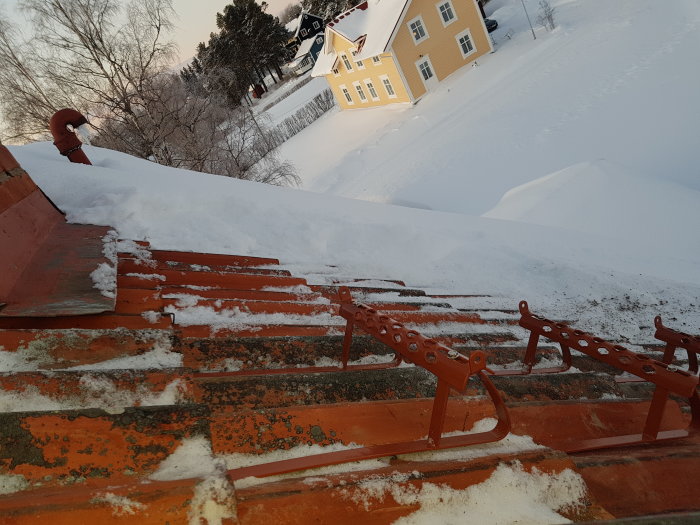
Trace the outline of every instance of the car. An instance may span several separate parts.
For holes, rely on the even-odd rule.
[[[484,20],[486,28],[489,33],[493,32],[494,30],[498,28],[498,23],[497,21],[493,19],[485,18]]]

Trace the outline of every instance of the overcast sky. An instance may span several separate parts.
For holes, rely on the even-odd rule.
[[[225,5],[229,4],[232,0],[173,0],[173,6],[178,16],[174,22],[176,29],[173,36],[180,50],[180,63],[194,56],[196,47],[199,42],[208,41],[209,34],[216,30],[215,20],[217,12],[221,12]],[[266,0],[269,5],[267,12],[276,16],[288,5],[296,0]],[[15,8],[19,0],[0,0],[0,8],[12,15],[17,15]]]

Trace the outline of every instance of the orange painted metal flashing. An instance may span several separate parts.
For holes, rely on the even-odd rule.
[[[163,329],[172,327],[171,316],[165,314],[152,321],[145,318],[140,315],[125,315],[107,313],[103,314],[48,317],[32,317],[0,318],[0,329],[41,329],[45,330],[64,329],[115,329],[122,328],[134,330],[155,329]]]
[[[432,399],[408,399],[400,400],[294,406],[282,408],[247,410],[225,406],[214,409],[211,428],[212,450],[217,454],[245,453],[260,454],[297,445],[328,445],[333,443],[371,445],[387,444],[424,438],[428,434]],[[583,439],[601,438],[616,432],[633,433],[644,421],[650,405],[647,401],[606,401],[530,403],[509,403],[514,435],[530,435],[536,443],[547,446],[574,434]],[[478,420],[495,417],[493,405],[485,400],[477,398],[452,398],[446,410],[444,432],[468,432]],[[676,404],[672,404],[665,416],[663,427],[670,429],[684,424],[686,419]]]
[[[179,326],[178,330],[182,337],[187,338],[206,338],[215,337],[219,338],[236,337],[290,337],[342,335],[343,331],[342,326],[332,327],[321,325],[263,325],[257,324],[254,326],[234,330],[230,329],[216,329],[206,325]]]
[[[62,371],[49,374],[43,372],[24,372],[0,373],[0,388],[7,392],[23,392],[29,389],[49,398],[71,405],[74,398],[76,404],[84,405],[92,400],[85,395],[92,396],[95,391],[86,388],[86,384],[93,380],[99,382],[99,386],[108,389],[113,388],[121,393],[141,394],[146,393],[150,396],[162,394],[168,386],[176,384],[179,402],[194,401],[191,377],[186,370],[178,369],[146,371],[121,370],[106,372],[98,371]],[[137,397],[134,406],[141,406]]]
[[[185,438],[201,435],[203,428],[202,410],[192,411],[169,407],[125,409],[121,414],[109,414],[97,409],[89,410],[63,411],[59,413],[17,413],[0,415],[3,425],[1,435],[4,458],[0,460],[0,471],[5,474],[21,475],[32,485],[37,486],[88,483],[93,479],[112,479],[116,482],[123,482],[137,475],[146,475],[155,471],[163,460],[173,453]]]
[[[323,296],[315,293],[304,293],[281,291],[255,290],[217,289],[196,289],[190,288],[185,285],[177,287],[175,286],[168,286],[166,282],[160,290],[162,296],[166,298],[170,295],[190,295],[212,300],[218,299],[225,300],[237,300],[242,301],[246,300],[257,301],[281,301],[304,302],[312,302],[317,301]]]
[[[697,482],[697,473],[700,468],[700,442],[696,439],[680,441],[669,449],[661,445],[586,452],[572,456],[577,471],[582,475],[590,492],[597,501],[615,516],[623,517],[680,513],[697,510],[700,499],[700,488]],[[696,523],[697,517],[685,521],[679,519],[678,523]],[[663,518],[658,516],[654,523],[663,523]]]
[[[351,525],[362,523],[386,525],[418,509],[418,505],[401,505],[391,497],[367,499],[367,507],[353,503],[353,497],[362,495],[362,482],[367,479],[388,479],[397,474],[407,480],[399,483],[403,489],[419,488],[426,482],[449,486],[457,490],[485,481],[501,463],[519,461],[525,471],[536,470],[551,474],[575,467],[570,460],[558,453],[538,451],[516,455],[497,455],[464,461],[411,462],[397,463],[383,469],[345,474],[328,475],[316,483],[297,478],[237,489],[227,486],[227,492],[217,499],[217,504],[238,517],[221,520],[222,525],[271,523],[299,524],[316,523],[334,523]],[[79,523],[132,523],[136,524],[185,523],[194,516],[190,505],[198,503],[195,495],[198,478],[173,481],[152,481],[145,483],[114,484],[99,480],[88,487],[44,488],[22,494],[0,497],[0,513],[7,519],[6,523],[16,525],[41,522],[68,525]],[[578,521],[611,518],[589,495],[581,506],[564,512],[565,517]],[[134,513],[121,512],[110,504],[109,494],[116,498],[126,498],[134,504]]]
[[[20,168],[20,165],[9,150],[5,146],[0,143],[0,171],[7,172],[11,172],[16,169]]]
[[[92,364],[117,358],[140,355],[170,339],[170,331],[147,329],[143,330],[125,329],[121,327],[110,329],[80,329],[72,327],[64,329],[0,329],[0,346],[7,352],[21,352],[25,351],[36,354],[38,349],[41,359],[35,363],[43,369],[63,368],[80,365]]]
[[[173,481],[140,483],[136,482],[118,484],[110,480],[100,480],[88,486],[58,487],[43,488],[0,497],[0,514],[3,524],[12,525],[34,525],[48,523],[53,525],[102,524],[162,525],[166,523],[188,523],[188,519],[192,511],[191,506],[195,498],[195,489],[198,479],[188,479]],[[115,503],[124,498],[133,505],[133,512],[122,511]],[[221,525],[232,525],[237,522],[224,520]],[[231,509],[235,511],[235,502],[231,499]]]
[[[315,303],[288,302],[252,301],[242,300],[208,299],[197,300],[196,306],[207,307],[211,308],[216,311],[239,309],[240,311],[253,314],[279,314],[312,316],[322,314],[334,314],[336,310],[335,306]],[[175,306],[180,303],[180,299],[164,299],[163,301],[166,306]]]
[[[267,522],[304,525],[308,523],[332,523],[340,525],[372,524],[383,525],[391,523],[418,510],[419,504],[402,504],[395,500],[390,491],[379,497],[373,497],[363,490],[363,482],[369,475],[373,481],[400,477],[406,481],[392,483],[399,488],[417,491],[427,482],[459,490],[484,482],[501,463],[510,464],[517,460],[528,473],[536,468],[540,472],[551,474],[574,468],[573,461],[551,450],[516,454],[498,454],[470,460],[393,462],[388,467],[364,472],[323,476],[318,482],[301,479],[285,480],[236,490],[238,517],[241,525],[251,525]],[[587,496],[581,507],[564,512],[565,517],[579,521],[595,519],[608,519],[613,517]]]
[[[250,256],[231,255],[191,252],[160,250],[150,250],[152,259],[162,262],[174,261],[180,263],[193,264],[203,266],[230,266],[249,267],[273,265],[279,265],[279,259]]]
[[[0,317],[54,316],[97,313],[113,309],[114,301],[102,295],[95,287],[90,274],[102,263],[106,261],[102,253],[102,238],[109,228],[100,226],[68,225],[63,215],[34,183],[29,175],[23,171],[8,150],[3,145],[0,149],[4,176],[0,178],[0,251],[3,255],[0,262]]]
[[[0,261],[0,303],[8,303],[12,301],[10,296],[25,269],[57,224],[63,222],[63,217],[46,199],[26,172],[0,183],[0,223],[3,227],[0,231],[0,251],[3,255]]]

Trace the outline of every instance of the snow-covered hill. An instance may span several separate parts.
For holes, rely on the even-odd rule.
[[[520,0],[491,0],[485,8],[490,17],[499,20],[499,29],[492,33],[497,51],[479,60],[479,66],[458,71],[413,107],[332,112],[281,147],[283,155],[297,165],[307,190],[362,199],[475,215],[489,211],[512,188],[566,168],[603,159],[620,166],[634,174],[672,181],[699,191],[698,158],[700,110],[698,52],[700,48],[700,3],[695,0],[656,1],[646,0],[552,0],[558,26],[552,34],[539,27],[533,40]],[[538,0],[525,1],[533,21],[538,14]]]

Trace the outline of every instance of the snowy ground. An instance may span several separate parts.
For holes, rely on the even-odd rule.
[[[519,0],[492,0],[487,7],[502,27],[494,34],[499,50],[480,60],[480,65],[455,74],[417,105],[345,112],[332,111],[282,146],[282,155],[295,162],[306,192],[165,168],[106,150],[85,148],[95,167],[70,165],[47,143],[11,148],[22,164],[72,221],[113,225],[124,238],[147,239],[157,248],[275,256],[296,273],[322,281],[331,264],[339,275],[399,279],[434,291],[496,294],[513,302],[527,298],[533,311],[568,319],[600,335],[637,343],[651,339],[653,315],[661,314],[669,326],[700,333],[700,248],[693,227],[700,223],[700,184],[696,159],[700,102],[694,92],[700,80],[697,58],[700,37],[700,4],[693,0],[663,3],[652,0],[556,0],[558,29],[551,34],[539,29],[533,42]],[[278,110],[294,102],[290,96]]]
[[[281,153],[297,165],[306,189],[361,199],[476,215],[489,211],[506,192],[519,185],[577,164],[605,159],[636,174],[679,184],[682,190],[700,190],[697,165],[699,106],[697,91],[700,80],[697,51],[700,46],[700,4],[695,0],[656,1],[652,0],[552,0],[558,26],[552,34],[538,27],[536,41],[532,38],[520,0],[490,0],[486,11],[501,27],[492,34],[497,52],[481,58],[478,67],[460,70],[413,107],[344,111],[336,110],[285,144]],[[537,0],[526,1],[533,20],[538,13]],[[314,155],[306,154],[313,147]]]
[[[324,89],[328,89],[328,85],[324,78],[315,78],[290,94],[286,95],[296,85],[308,76],[303,76],[299,80],[290,82],[273,93],[269,95],[270,99],[264,98],[259,102],[258,107],[263,107],[270,103],[276,97],[286,96],[264,113],[269,119],[269,125],[276,125],[294,114]]]

